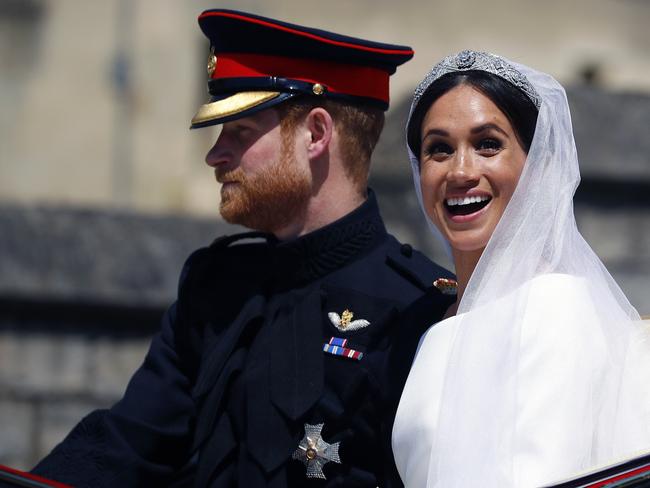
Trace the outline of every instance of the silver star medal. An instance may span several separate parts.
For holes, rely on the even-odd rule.
[[[343,311],[341,316],[335,312],[331,312],[327,314],[332,324],[340,331],[344,332],[348,332],[360,329],[369,326],[370,322],[364,319],[352,320],[354,313],[347,309]]]
[[[324,441],[321,436],[321,433],[324,423],[314,425],[310,424],[304,424],[305,434],[298,447],[293,453],[292,458],[303,462],[306,467],[306,476],[309,478],[315,478],[326,479],[322,469],[324,465],[330,462],[341,463],[339,455],[339,450],[340,442],[330,444]]]

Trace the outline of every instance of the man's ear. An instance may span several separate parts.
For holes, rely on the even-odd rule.
[[[309,160],[317,159],[328,152],[329,146],[332,138],[334,127],[333,119],[327,110],[321,107],[316,107],[310,111],[305,120],[305,125],[310,136],[307,149]]]

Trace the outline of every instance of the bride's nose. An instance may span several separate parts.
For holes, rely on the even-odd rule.
[[[480,174],[473,148],[462,147],[457,149],[457,150],[451,159],[447,174],[447,181],[452,183],[461,184],[466,184],[480,180]]]

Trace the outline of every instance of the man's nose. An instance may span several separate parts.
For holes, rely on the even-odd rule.
[[[223,131],[222,131],[217,139],[215,143],[206,155],[205,160],[208,166],[215,168],[228,163],[232,160],[233,154],[232,149],[228,143],[228,141]]]

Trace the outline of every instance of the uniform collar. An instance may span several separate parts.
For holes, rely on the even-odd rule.
[[[340,268],[355,259],[369,252],[386,237],[386,229],[381,217],[374,192],[369,189],[366,201],[356,209],[340,219],[326,226],[293,240],[281,242],[271,238],[272,258],[275,275],[287,284],[294,285],[300,282],[308,282],[319,278],[330,272]]]

